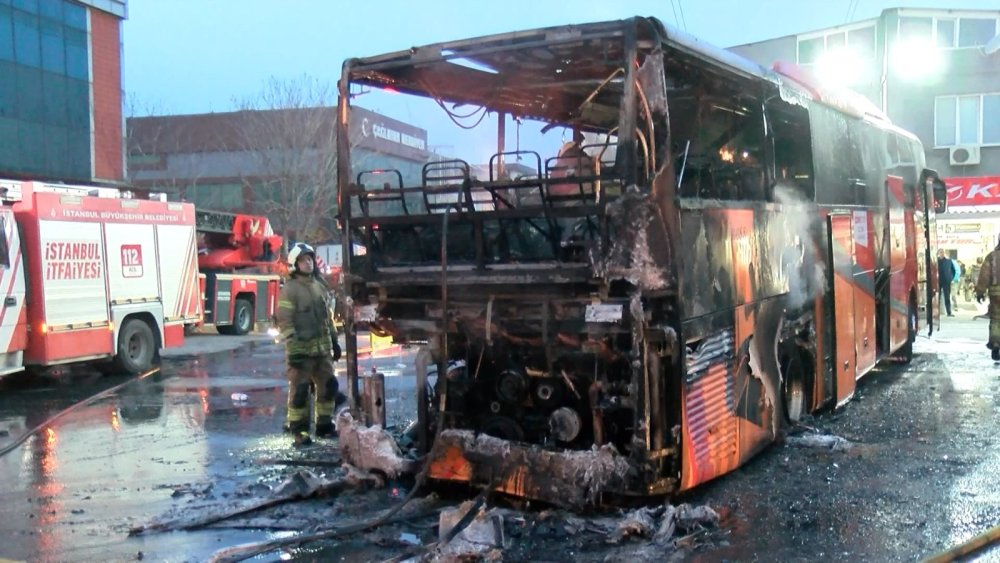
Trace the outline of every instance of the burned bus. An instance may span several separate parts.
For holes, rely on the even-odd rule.
[[[922,144],[856,93],[819,86],[792,65],[767,69],[651,19],[638,19],[540,29],[430,45],[345,62],[339,87],[338,174],[343,247],[346,290],[354,310],[347,331],[363,328],[417,347],[417,425],[431,481],[467,483],[522,497],[573,506],[676,493],[726,474],[765,448],[804,413],[836,407],[852,398],[857,380],[883,360],[909,361],[916,333],[936,323],[935,214],[946,203],[940,178],[925,166]],[[352,103],[369,100],[427,126],[432,138],[447,144],[407,170],[372,167],[371,155],[351,157]],[[347,351],[350,394],[359,405],[357,355]]]

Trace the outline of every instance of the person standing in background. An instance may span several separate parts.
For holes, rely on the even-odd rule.
[[[952,282],[952,303],[957,305],[959,290],[961,286],[961,281],[964,266],[955,258],[951,258],[951,259],[955,272]]]
[[[951,288],[952,282],[955,276],[955,269],[953,261],[945,256],[944,249],[938,251],[938,257],[937,261],[939,286],[941,299],[944,301],[946,313],[948,317],[952,317],[951,292]]]

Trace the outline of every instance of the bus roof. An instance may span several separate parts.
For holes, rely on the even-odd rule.
[[[770,69],[740,55],[713,45],[652,17],[635,17],[629,19],[539,28],[429,44],[380,55],[345,60],[343,68],[345,83],[354,82],[405,93],[437,96],[434,90],[449,90],[440,83],[462,84],[448,93],[462,92],[449,100],[515,112],[522,110],[530,117],[552,118],[518,99],[525,84],[541,87],[579,88],[587,93],[592,86],[587,80],[573,86],[552,76],[547,67],[534,68],[522,58],[510,56],[513,51],[525,50],[541,58],[552,55],[546,49],[573,57],[573,72],[592,81],[606,79],[608,61],[625,59],[624,44],[617,50],[606,42],[599,57],[586,58],[589,43],[635,35],[641,50],[651,50],[657,43],[744,78],[769,84],[778,92],[791,90],[800,96],[858,118],[890,124],[888,117],[864,96],[846,88],[824,85],[794,64],[779,61]],[[490,79],[496,75],[515,76],[519,79]],[[427,81],[428,73],[433,73],[438,83]]]

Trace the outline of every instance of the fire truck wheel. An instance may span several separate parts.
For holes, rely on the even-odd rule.
[[[229,335],[245,335],[252,329],[254,324],[252,303],[248,299],[238,298],[235,303],[233,321],[231,325],[218,326],[217,329],[220,334]]]
[[[247,334],[253,328],[253,309],[250,300],[239,298],[236,302],[234,314],[234,324],[236,335],[242,335]]]
[[[119,371],[135,374],[148,370],[152,365],[156,352],[156,342],[152,330],[146,322],[140,319],[135,318],[126,320],[120,331],[115,364]]]

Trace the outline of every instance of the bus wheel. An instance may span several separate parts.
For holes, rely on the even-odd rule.
[[[156,340],[150,327],[144,320],[133,318],[125,321],[119,333],[117,352],[114,362],[118,371],[133,374],[141,373],[151,368],[156,354]]]
[[[908,327],[908,337],[906,342],[899,350],[896,355],[897,360],[904,365],[911,363],[913,356],[913,344],[916,338],[917,330],[918,314],[915,300],[911,297],[908,309],[907,321]]]
[[[808,385],[805,364],[801,351],[794,345],[783,345],[779,360],[782,378],[782,394],[786,421],[793,424],[798,422],[806,411],[807,407]]]

